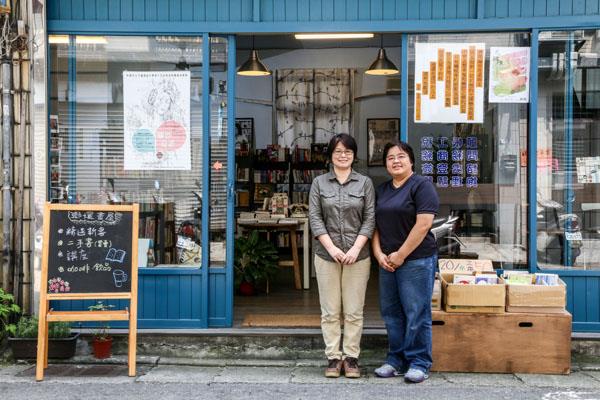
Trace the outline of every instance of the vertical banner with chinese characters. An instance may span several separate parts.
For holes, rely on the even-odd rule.
[[[490,47],[490,54],[489,93],[489,103],[528,103],[529,99],[530,47]]]
[[[484,87],[485,44],[481,43],[415,43],[415,86],[414,119],[416,123],[483,123]]]
[[[189,71],[153,72],[144,72],[124,71],[123,76],[124,138],[124,170],[191,170],[190,124],[190,91],[191,83]]]
[[[421,138],[420,148],[421,168],[421,174],[435,183],[437,187],[460,187],[465,186],[470,188],[478,186],[479,166],[478,141],[476,136],[460,137],[453,137],[449,138],[444,136],[435,137],[431,136],[426,136]]]

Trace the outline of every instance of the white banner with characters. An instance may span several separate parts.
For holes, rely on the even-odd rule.
[[[153,71],[146,72],[124,71],[123,76],[124,136],[124,170],[191,170],[190,134],[190,71],[163,72]]]

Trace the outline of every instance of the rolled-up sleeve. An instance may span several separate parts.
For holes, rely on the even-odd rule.
[[[358,234],[365,236],[371,239],[374,231],[376,222],[375,217],[375,192],[373,184],[371,179],[367,178],[364,186],[365,194],[365,199],[363,213],[362,224]]]
[[[309,221],[312,234],[315,238],[324,234],[328,234],[323,217],[322,209],[321,204],[319,183],[318,179],[314,179],[313,183],[311,186],[309,197]]]

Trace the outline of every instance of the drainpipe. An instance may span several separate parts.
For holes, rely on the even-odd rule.
[[[12,215],[11,182],[12,174],[11,161],[13,118],[13,110],[11,90],[12,84],[12,65],[11,60],[7,57],[2,58],[2,65],[1,69],[2,75],[2,144],[3,184],[2,189],[3,201],[3,285],[6,291],[10,292],[12,288],[10,283],[12,282],[11,263],[11,223]]]

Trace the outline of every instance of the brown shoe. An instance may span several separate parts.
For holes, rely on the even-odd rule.
[[[328,365],[325,371],[325,376],[329,378],[336,378],[340,377],[343,363],[342,360],[336,359],[329,359],[328,361]]]
[[[346,357],[344,360],[343,364],[344,374],[345,372],[345,377],[350,378],[360,378],[361,374],[360,369],[358,363],[358,359],[353,357]]]

